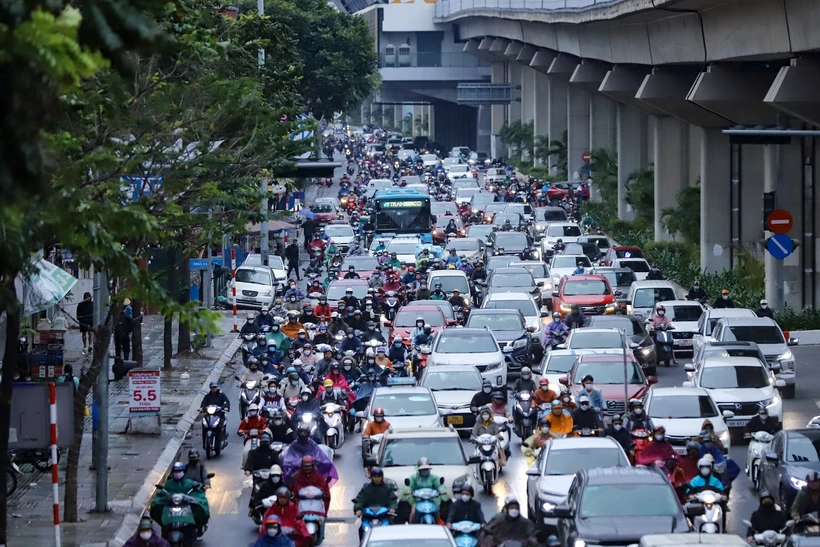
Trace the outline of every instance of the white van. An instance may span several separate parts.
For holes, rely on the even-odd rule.
[[[633,315],[640,320],[648,319],[652,314],[655,307],[658,302],[672,301],[680,299],[675,286],[671,281],[659,280],[645,280],[641,281],[634,281],[631,285],[627,295],[627,313]]]

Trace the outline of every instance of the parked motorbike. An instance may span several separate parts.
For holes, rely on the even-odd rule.
[[[499,472],[498,460],[499,456],[498,449],[498,440],[496,436],[484,433],[472,441],[476,444],[476,450],[475,455],[480,461],[476,464],[477,468],[475,473],[483,487],[485,492],[491,493],[494,485],[497,481]]]
[[[321,407],[326,427],[324,444],[325,444],[335,451],[339,449],[344,444],[345,438],[345,429],[342,418],[343,407],[335,403],[327,403]]]
[[[23,475],[19,467],[15,461],[16,454],[12,452],[8,455],[7,476],[7,484],[6,493],[7,497],[12,495],[16,490],[18,485],[17,480],[18,475]]]
[[[308,532],[311,536],[313,540],[313,545],[319,545],[323,542],[324,536],[324,523],[326,515],[324,501],[322,496],[322,492],[318,487],[311,486],[300,489],[297,495],[298,518],[304,521]]]
[[[206,453],[206,458],[209,459],[214,455],[218,456],[227,445],[227,437],[224,426],[225,418],[225,410],[216,405],[209,405],[205,410],[202,420],[202,428],[203,448]]]
[[[748,446],[747,455],[747,462],[745,472],[755,489],[760,489],[760,473],[761,465],[764,461],[764,452],[768,450],[774,436],[764,431],[759,431],[747,436],[751,439]]]
[[[14,460],[18,466],[25,466],[30,465],[39,471],[44,472],[49,472],[51,468],[51,455],[50,448],[43,448],[39,449],[34,449],[18,450],[14,452]],[[59,447],[57,450],[57,461],[60,462],[62,451]]]
[[[478,535],[482,525],[479,523],[468,521],[461,521],[452,524],[451,529],[457,547],[476,547],[478,544]]]
[[[529,391],[520,391],[515,395],[516,402],[513,409],[513,418],[516,435],[523,441],[531,436],[534,430],[535,410],[532,406],[532,393]]]
[[[765,530],[761,532],[753,529],[752,523],[748,520],[744,519],[742,523],[749,528],[754,530],[753,540],[753,544],[762,547],[779,547],[785,543],[787,537],[785,533],[794,523],[794,521],[788,521],[783,529],[779,530]]]
[[[704,490],[694,495],[695,500],[703,505],[705,511],[703,515],[699,515],[694,518],[693,525],[695,533],[717,534],[721,534],[725,528],[725,514],[722,502],[723,497],[720,493],[710,490]]]

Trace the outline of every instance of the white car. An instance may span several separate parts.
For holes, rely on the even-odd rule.
[[[457,546],[449,529],[443,526],[434,526],[423,524],[410,524],[401,526],[376,526],[369,529],[362,542],[362,547],[453,547]]]
[[[644,401],[645,411],[655,426],[663,426],[666,430],[666,437],[680,455],[686,455],[686,444],[693,438],[697,437],[703,429],[704,421],[708,419],[712,423],[715,433],[723,444],[726,454],[730,447],[731,437],[725,420],[734,418],[734,412],[729,410],[719,411],[707,390],[700,388],[680,388],[676,387],[660,388],[656,387],[648,392]]]
[[[427,368],[442,366],[455,365],[474,365],[484,380],[488,380],[495,386],[502,388],[507,384],[507,369],[504,356],[498,343],[491,331],[486,328],[453,328],[439,330],[432,344],[432,353],[428,356]]]
[[[542,261],[536,261],[532,260],[521,262],[513,262],[508,265],[511,267],[524,267],[531,273],[536,283],[545,283],[540,287],[541,291],[542,302],[551,302],[551,295],[553,288],[553,281],[548,267],[546,263]]]
[[[539,309],[536,304],[531,294],[524,292],[492,292],[486,296],[482,304],[482,308],[487,309],[518,309],[524,317],[528,328],[533,327],[533,331],[530,334],[534,344],[538,346],[533,353],[540,355],[544,351],[545,329],[543,319],[549,316],[548,311],[544,308]]]
[[[405,262],[409,265],[416,265],[416,249],[420,242],[418,238],[398,237],[393,239],[387,244],[386,249],[389,254],[396,253],[396,258],[401,262]]]
[[[576,223],[564,222],[555,222],[549,224],[544,231],[544,236],[542,242],[542,250],[551,249],[557,242],[560,238],[564,244],[577,241],[582,234],[580,227]]]
[[[455,181],[456,179],[472,177],[472,173],[470,169],[469,165],[463,164],[456,165],[452,165],[447,172],[447,178],[451,181]]]
[[[586,255],[566,255],[558,254],[553,257],[550,266],[550,272],[552,276],[553,285],[557,286],[561,279],[566,276],[571,276],[577,267],[578,262],[583,263],[585,270],[592,267],[592,263]]]
[[[665,315],[671,321],[674,328],[671,332],[674,342],[674,350],[686,352],[692,351],[692,340],[694,335],[697,331],[698,321],[704,312],[704,308],[698,301],[677,300],[661,302],[665,309]]]
[[[445,173],[449,172],[450,168],[455,165],[459,165],[462,164],[461,160],[457,158],[449,157],[443,160],[442,165],[445,171]]]
[[[458,270],[436,270],[430,272],[428,276],[428,286],[432,293],[436,288],[436,284],[441,283],[442,289],[449,297],[454,289],[458,289],[461,295],[464,299],[467,307],[471,306],[471,296],[469,282],[465,272]]]
[[[473,187],[466,188],[462,187],[457,189],[455,194],[455,198],[454,200],[457,205],[461,205],[463,203],[470,203],[473,197],[478,194],[482,193],[482,189]]]
[[[488,168],[485,173],[484,180],[486,186],[494,185],[496,184],[503,183],[506,177],[506,170],[503,168]]]
[[[483,256],[485,244],[484,239],[476,238],[467,237],[463,238],[455,238],[450,240],[446,245],[445,250],[445,254],[449,254],[449,249],[455,249],[458,256],[469,259],[478,258]]]
[[[540,372],[536,373],[541,377],[546,377],[549,382],[550,389],[559,394],[563,386],[558,380],[563,376],[567,376],[572,368],[578,356],[583,355],[597,353],[607,353],[620,354],[624,353],[620,349],[600,350],[579,350],[557,349],[546,353],[540,365]]]
[[[423,163],[423,167],[426,168],[435,169],[439,164],[439,158],[434,154],[425,154],[421,156],[421,158]]]
[[[716,342],[711,333],[721,318],[756,318],[757,316],[753,310],[744,308],[712,308],[706,310],[699,319],[696,332],[693,337],[693,350],[696,354],[703,342]]]
[[[624,347],[624,340],[621,329],[615,328],[596,328],[586,327],[571,330],[565,344],[567,350],[602,350],[613,349],[622,351]]]
[[[232,288],[228,286],[227,297],[229,306],[235,304],[239,307],[261,308],[265,306],[271,307],[275,299],[276,287],[272,271],[269,267],[257,266],[242,266],[236,270],[235,280],[236,284],[236,296],[234,300]]]
[[[471,410],[470,405],[473,396],[482,389],[482,377],[475,367],[471,365],[451,365],[444,367],[426,367],[419,384],[432,392],[440,412],[446,414],[443,418],[446,424],[460,430],[470,430],[474,425],[476,416]]]
[[[342,254],[346,255],[350,250],[356,239],[356,234],[353,229],[349,224],[343,224],[330,224],[325,227],[325,232],[329,239],[334,242]]]
[[[757,415],[760,408],[767,408],[770,416],[782,420],[783,407],[781,398],[777,389],[787,386],[784,380],[776,380],[769,369],[756,358],[748,357],[713,358],[709,356],[696,371],[691,364],[685,366],[688,372],[692,372],[692,380],[683,383],[683,387],[699,387],[707,390],[721,412],[725,410],[733,412],[734,417],[726,422],[729,428],[744,428],[751,418]]]
[[[632,270],[639,281],[646,280],[650,270],[650,266],[646,260],[642,258],[619,258],[612,261],[612,267],[619,268],[628,268]]]
[[[384,409],[386,419],[394,429],[425,428],[443,427],[442,417],[432,393],[428,388],[412,385],[389,385],[385,387],[377,387],[372,396],[364,415],[362,429],[373,419],[373,411],[377,408]]]
[[[273,271],[275,280],[281,283],[287,282],[287,272],[282,258],[276,255],[270,254],[268,257],[268,266]],[[261,266],[262,262],[261,255],[256,253],[249,253],[242,265],[245,266]]]

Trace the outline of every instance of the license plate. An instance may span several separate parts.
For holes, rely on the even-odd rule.
[[[674,448],[676,453],[684,456],[687,454],[687,450],[686,447],[676,447]]]
[[[448,416],[447,418],[448,424],[457,425],[462,425],[463,423],[463,416]]]
[[[676,345],[687,347],[691,347],[692,345],[692,340],[676,340]]]
[[[733,420],[727,420],[726,423],[728,427],[745,427],[749,421],[750,420],[744,419],[737,419]]]

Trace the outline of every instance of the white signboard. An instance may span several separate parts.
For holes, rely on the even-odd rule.
[[[134,414],[146,415],[159,414],[160,410],[161,398],[160,370],[153,370],[137,369],[129,371],[128,375],[129,379],[129,411]]]

